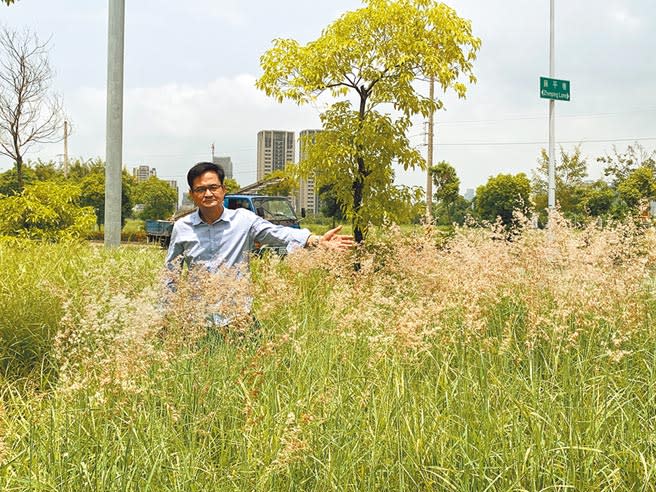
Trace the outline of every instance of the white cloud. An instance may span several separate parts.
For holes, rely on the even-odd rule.
[[[630,30],[635,30],[640,28],[642,24],[641,19],[637,16],[634,15],[625,9],[620,7],[617,7],[610,11],[610,16],[612,20],[621,26]]]
[[[244,184],[255,180],[256,136],[260,129],[286,129],[297,132],[305,128],[316,128],[319,124],[318,112],[310,106],[301,108],[291,103],[279,104],[255,88],[255,77],[247,73],[231,78],[220,78],[205,84],[193,85],[167,84],[162,86],[127,89],[124,95],[124,161],[128,167],[143,163],[156,167],[160,176],[180,177],[197,160],[210,158],[210,144],[215,143],[217,155],[231,155],[238,180]],[[96,156],[104,154],[105,90],[84,88],[68,98],[69,111],[78,129],[71,139],[70,146],[72,155]],[[84,149],[76,146],[76,139],[86,142]]]

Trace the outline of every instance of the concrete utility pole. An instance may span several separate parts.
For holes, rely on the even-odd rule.
[[[121,221],[121,198],[122,194],[121,185],[123,104],[124,31],[124,21],[125,5],[124,0],[109,0],[108,29],[108,58],[106,148],[104,239],[104,247],[116,247],[120,246]]]
[[[554,142],[555,138],[555,100],[550,98],[549,103],[549,162],[548,185],[548,206],[551,211],[556,207],[555,191],[555,146]],[[550,0],[550,30],[549,53],[549,77],[553,79],[555,77],[554,28],[554,0]]]
[[[433,145],[434,123],[434,111],[431,110],[428,121],[428,131],[427,154],[427,171],[426,194],[426,223],[432,223],[432,178],[431,169],[433,165]],[[434,78],[431,76],[429,83],[429,97],[432,102],[434,99]]]
[[[64,154],[63,158],[64,160],[63,165],[64,169],[64,177],[67,178],[68,176],[68,169],[69,165],[68,154],[68,143],[69,127],[68,122],[66,119],[64,122]]]
[[[212,162],[214,161],[215,153],[215,146],[213,142],[211,145],[211,154]]]

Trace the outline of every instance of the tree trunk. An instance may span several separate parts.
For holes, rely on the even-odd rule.
[[[357,243],[361,243],[363,240],[363,235],[362,228],[357,219],[362,203],[365,172],[364,164],[364,160],[361,156],[357,158],[358,166],[358,177],[353,184],[354,201],[353,210],[354,211],[353,218],[353,222],[354,238]]]
[[[23,163],[22,156],[19,154],[16,159],[16,171],[17,177],[18,193],[22,193],[24,188],[23,173]]]
[[[361,224],[357,220],[362,203],[363,195],[364,181],[367,175],[364,160],[361,154],[356,157],[358,168],[358,172],[357,177],[353,184],[354,201],[353,204],[353,222],[354,238],[357,243],[362,243],[364,238]],[[361,126],[364,121],[366,108],[366,101],[368,96],[368,92],[364,86],[360,89],[359,119]]]

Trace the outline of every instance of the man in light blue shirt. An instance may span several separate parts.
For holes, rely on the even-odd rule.
[[[193,166],[186,175],[192,198],[198,209],[175,222],[166,259],[166,264],[170,271],[180,267],[185,263],[189,269],[201,266],[214,274],[222,267],[247,266],[250,253],[255,242],[265,245],[277,247],[285,247],[289,253],[297,248],[322,246],[338,250],[349,250],[354,244],[352,236],[338,234],[341,226],[329,231],[322,236],[312,235],[308,229],[299,229],[273,224],[250,211],[242,208],[231,210],[224,207],[225,188],[224,183],[225,171],[217,164],[206,162],[202,162]]]

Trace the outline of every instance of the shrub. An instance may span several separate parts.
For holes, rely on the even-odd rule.
[[[43,181],[27,186],[21,194],[0,198],[0,235],[13,236],[22,238],[54,241],[81,238],[95,226],[95,215],[91,207],[79,207],[79,201],[81,190],[76,184]]]

